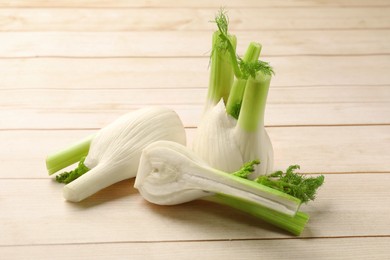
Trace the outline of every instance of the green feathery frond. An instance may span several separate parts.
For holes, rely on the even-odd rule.
[[[67,184],[78,178],[90,170],[84,163],[86,157],[83,157],[80,161],[77,168],[73,170],[68,172],[64,172],[56,176],[56,181],[60,183],[64,183]]]
[[[255,168],[254,169],[255,165],[261,164],[259,160],[254,160],[247,163],[245,163],[241,169],[233,173],[232,174],[239,177],[244,178],[248,178],[248,176],[254,172]]]
[[[275,75],[274,71],[272,67],[269,63],[264,61],[258,60],[254,62],[246,62],[242,60],[244,59],[238,58],[238,63],[243,75],[243,78],[247,79],[247,78],[251,77],[255,78],[256,77],[256,73],[260,71],[264,74],[267,75]]]
[[[231,37],[228,32],[229,20],[227,13],[223,8],[221,8],[215,18],[213,22],[216,23],[218,29],[219,35],[219,40],[213,47],[213,51],[212,49],[211,57],[214,53],[216,49],[217,50],[221,52],[228,52],[230,56],[230,61],[233,68],[234,73],[237,78],[241,78],[242,74],[238,64],[238,58],[239,58],[236,53],[234,45],[231,40]]]
[[[222,8],[221,8],[215,17],[213,21],[211,21],[211,22],[216,24],[221,35],[219,37],[219,41],[216,41],[212,47],[212,49],[210,57],[212,57],[213,53],[217,50],[223,53],[227,51],[228,47],[229,36],[228,31],[228,27],[229,21],[227,16],[227,12]]]
[[[291,165],[285,172],[281,171],[277,171],[269,175],[261,176],[254,180],[257,182],[264,185],[283,192],[300,199],[304,204],[311,200],[314,200],[317,189],[324,183],[324,176],[322,175],[315,177],[306,177],[293,171],[300,169],[299,165]]]

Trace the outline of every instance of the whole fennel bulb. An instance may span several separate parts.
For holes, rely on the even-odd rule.
[[[75,171],[70,172],[71,175],[79,171],[87,171],[80,176],[63,187],[63,192],[64,198],[69,201],[78,202],[90,196],[98,191],[115,183],[126,179],[135,177],[136,175],[142,150],[149,144],[161,140],[177,142],[184,145],[186,142],[186,137],[185,130],[181,121],[177,114],[171,109],[160,107],[149,107],[125,114],[107,126],[103,128],[92,138],[88,154]],[[61,153],[57,156],[56,161],[60,161]]]
[[[220,11],[215,19],[218,29],[213,35],[209,85],[207,99],[203,116],[193,143],[193,150],[212,167],[227,172],[237,171],[244,163],[255,160],[260,160],[260,165],[249,178],[253,178],[269,173],[273,170],[273,148],[269,137],[264,127],[264,116],[267,97],[273,69],[268,63],[258,60],[262,47],[259,43],[251,42],[242,60],[235,52],[237,38],[228,33],[228,19],[224,11]]]

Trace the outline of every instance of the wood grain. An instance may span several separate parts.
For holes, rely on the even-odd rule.
[[[167,89],[160,88],[156,89],[18,89],[10,89],[0,90],[0,118],[10,118],[0,121],[0,129],[49,129],[100,128],[104,126],[104,122],[111,122],[121,115],[145,106],[165,106],[174,109],[180,116],[185,126],[190,127],[196,127],[199,123],[207,92],[206,88],[193,89],[189,88]],[[272,87],[269,93],[265,122],[266,126],[330,125],[377,124],[390,124],[390,86],[372,86],[296,87]]]
[[[207,87],[202,88],[133,88],[91,89],[10,89],[0,89],[0,100],[1,108],[9,109],[24,108],[39,108],[52,110],[58,108],[59,105],[71,108],[100,109],[111,109],[109,102],[116,103],[126,109],[126,106],[149,105],[162,105],[166,104],[175,105],[194,105],[201,106],[205,103],[207,92]],[[268,95],[267,104],[311,104],[369,103],[390,103],[390,85],[382,86],[377,86],[368,85],[364,86],[319,86],[307,87],[291,86],[283,87],[271,86]],[[169,97],[169,99],[164,99],[160,97]],[[94,97],[95,99],[87,98],[85,97]]]
[[[203,201],[196,201],[171,207],[157,206],[146,202],[132,186],[134,181],[123,181],[96,194],[83,202],[76,204],[63,201],[61,185],[45,179],[27,180],[7,180],[1,179],[0,183],[2,199],[0,201],[2,212],[0,216],[0,232],[8,235],[0,237],[0,246],[16,245],[62,244],[114,242],[139,242],[211,240],[292,238],[292,236],[236,210]],[[389,236],[390,230],[389,207],[383,207],[390,203],[390,190],[381,183],[390,181],[390,174],[350,174],[346,175],[326,175],[326,184],[320,191],[315,204],[302,206],[302,210],[311,215],[311,219],[301,237],[380,236]],[[344,192],[348,182],[348,197]]]
[[[211,47],[211,32],[184,32],[170,31],[164,32],[155,31],[151,32],[26,32],[0,32],[0,58],[31,57],[152,57],[208,57]],[[390,48],[388,44],[390,37],[390,30],[328,31],[330,30],[320,31],[316,30],[302,31],[273,31],[239,32],[235,33],[239,40],[237,50],[240,55],[244,54],[249,43],[253,41],[258,41],[264,46],[262,52],[263,60],[271,56],[333,56],[337,55],[341,56],[372,55],[379,54],[390,55]],[[45,43],[41,42],[44,37]]]
[[[142,9],[133,8],[129,9],[45,9],[43,14],[42,9],[0,9],[0,31],[120,31],[174,30],[190,31],[195,30],[210,30],[216,27],[208,21],[213,19],[218,10],[216,7],[207,9],[171,8],[167,9],[155,8],[148,8],[147,13]],[[388,15],[390,7],[369,8],[367,13],[367,7],[341,8],[334,7],[308,8],[242,8],[229,10],[230,26],[231,31],[242,30],[257,30],[262,29],[270,30],[291,29],[295,30],[304,29],[347,29],[390,28],[390,19]],[[261,16],[261,23],[257,18]]]
[[[2,73],[0,80],[0,89],[7,89],[55,88],[64,89],[87,89],[142,88],[205,88],[208,84],[208,68],[209,58],[203,58],[107,58],[103,59],[89,58],[76,59],[58,58],[23,59],[0,59],[0,69]],[[284,57],[271,57],[267,58],[276,71],[276,75],[272,80],[272,86],[338,86],[342,85],[363,86],[375,86],[390,85],[390,77],[388,73],[390,69],[389,57],[385,55],[372,55],[368,56],[328,57],[322,56]]]
[[[145,259],[146,251],[150,255],[158,255],[158,259],[172,259],[172,254],[181,259],[192,258],[199,258],[212,260],[216,258],[231,259],[235,259],[239,256],[244,259],[254,259],[259,257],[269,259],[306,259],[308,256],[306,249],[310,247],[310,257],[318,259],[326,258],[339,259],[384,259],[390,254],[390,250],[387,246],[390,242],[390,238],[374,237],[366,238],[305,239],[269,240],[220,241],[208,241],[178,242],[177,244],[160,242],[154,243],[131,243],[127,242],[117,243],[91,244],[55,245],[22,246],[14,247],[0,247],[0,253],[8,259],[20,259],[27,256],[36,259],[67,259],[71,258],[84,259],[121,259],[130,257],[133,259]],[[337,250],[328,250],[331,248],[337,248]]]
[[[337,127],[268,127],[267,130],[273,143],[276,169],[285,169],[292,164],[301,164],[301,172],[308,173],[339,173],[390,172],[390,126],[339,126]],[[36,130],[0,131],[0,145],[7,148],[0,151],[0,158],[7,163],[2,166],[2,173],[0,178],[48,178],[45,168],[45,159],[47,155],[67,146],[88,135],[98,130],[91,129],[89,130]],[[187,129],[187,143],[190,147],[197,129]],[[104,115],[99,119],[104,121]]]
[[[320,259],[327,258],[350,259],[386,259],[390,253],[388,245],[390,241],[390,191],[387,186],[390,181],[390,28],[390,2],[386,0],[239,0],[193,1],[121,0],[116,1],[36,0],[0,1],[0,258],[9,259],[124,259],[165,259],[180,258],[229,259]],[[100,192],[80,204],[66,203],[62,197],[61,185],[54,182],[46,173],[44,159],[50,153],[103,127],[123,113],[145,106],[162,105],[175,109],[187,127],[188,144],[192,144],[207,89],[210,38],[215,26],[208,22],[222,4],[229,10],[231,30],[238,38],[238,53],[242,54],[251,40],[263,43],[262,57],[274,66],[276,74],[272,82],[266,114],[267,128],[273,143],[277,168],[282,169],[293,163],[301,164],[303,173],[324,173],[326,180],[315,202],[302,207],[312,218],[301,237],[297,238],[242,213],[203,200],[171,207],[160,207],[146,203],[133,187],[133,181],[123,181]]]
[[[340,125],[344,126],[363,125],[390,125],[390,109],[388,103],[342,103],[340,104],[272,104],[268,105],[265,120],[266,126],[286,127],[291,126],[333,126]],[[0,121],[0,130],[53,129],[70,129],[91,128],[95,129],[103,127],[107,123],[111,122],[123,114],[142,107],[141,105],[104,103],[95,108],[79,108],[75,109],[70,107],[58,106],[53,110],[41,108],[28,108],[8,109],[0,110],[0,117],[9,119]],[[175,110],[182,119],[183,123],[188,127],[196,127],[200,121],[202,106],[180,105],[165,104],[164,106]],[[110,107],[106,109],[101,107],[106,105]]]
[[[180,1],[168,0],[164,1],[154,0],[118,0],[109,2],[104,0],[91,0],[87,1],[71,0],[58,0],[54,1],[46,0],[14,0],[12,1],[0,1],[0,7],[22,7],[43,8],[52,7],[101,8],[114,7],[118,8],[149,7],[169,8],[182,7],[192,8],[205,7],[213,7],[218,8],[222,6],[225,6],[229,8],[240,7],[283,7],[298,8],[308,6],[308,7],[327,6],[345,7],[364,6],[389,6],[388,0],[332,0],[328,1],[314,0],[302,0],[298,1],[294,0],[265,0],[261,1],[253,0],[220,0],[210,1],[206,0],[188,1]]]

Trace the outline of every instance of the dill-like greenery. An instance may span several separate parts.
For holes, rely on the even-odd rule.
[[[77,168],[73,170],[68,172],[64,172],[56,176],[56,181],[60,183],[64,183],[67,184],[78,178],[90,170],[89,168],[84,165],[84,162],[86,157],[83,157],[80,161]]]
[[[235,48],[231,40],[231,36],[229,35],[228,30],[229,20],[227,15],[225,14],[227,13],[224,9],[220,9],[213,22],[217,24],[219,34],[218,37],[219,37],[219,41],[213,46],[213,49],[211,55],[215,54],[215,50],[218,50],[222,52],[228,52],[230,57],[231,64],[235,75],[237,78],[241,78],[242,74],[237,61],[238,56],[236,55]]]
[[[295,170],[300,169],[300,165],[292,165],[287,168],[286,172],[281,171],[277,171],[271,174],[267,175],[261,176],[254,180],[256,182],[263,185],[283,192],[297,198],[301,200],[302,203],[306,203],[310,201],[315,199],[315,195],[318,188],[323,184],[324,180],[324,176],[322,175],[315,177],[305,177],[304,175],[294,172]],[[260,163],[257,159],[250,162],[245,164],[244,164],[242,168],[232,174],[239,177],[247,179],[250,174],[254,172],[254,167]]]
[[[258,177],[255,181],[259,183],[277,190],[279,190],[290,195],[299,199],[304,203],[306,203],[311,200],[314,200],[317,189],[323,184],[324,180],[324,176],[322,175],[315,177],[306,177],[293,171],[300,169],[299,165],[292,165],[287,168],[286,172],[281,171],[277,171],[269,175],[263,176]]]
[[[246,62],[242,59],[238,57],[238,63],[243,75],[243,79],[247,79],[250,77],[254,78],[256,77],[256,73],[260,71],[264,74],[267,75],[273,75],[275,74],[273,69],[268,62],[263,62],[265,61],[258,60],[254,62]]]
[[[216,24],[220,33],[219,37],[219,41],[216,41],[214,45],[212,47],[212,51],[210,57],[211,58],[215,51],[216,50],[217,50],[223,53],[227,51],[228,51],[229,38],[228,29],[229,20],[224,9],[220,9],[214,20],[210,22],[212,22]]]
[[[216,23],[219,33],[219,41],[213,47],[213,49],[211,54],[212,56],[216,48],[217,49],[224,52],[228,51],[230,54],[232,66],[233,66],[235,75],[238,78],[247,79],[250,77],[256,78],[256,73],[260,71],[267,75],[271,75],[275,73],[273,69],[268,62],[265,62],[260,60],[253,62],[244,62],[236,53],[232,43],[229,37],[228,29],[229,25],[229,19],[227,13],[224,9],[220,9],[213,22]]]
[[[255,168],[254,169],[255,165],[261,164],[259,160],[254,160],[244,164],[241,169],[233,173],[232,174],[239,177],[244,178],[248,178],[249,175],[254,172]]]
[[[226,36],[228,35],[228,31],[229,19],[227,15],[227,11],[226,11],[222,8],[221,8],[218,13],[215,17],[215,18],[214,22],[216,23],[218,28],[221,33],[222,34]]]

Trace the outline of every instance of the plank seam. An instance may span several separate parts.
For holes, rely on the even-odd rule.
[[[130,88],[124,87],[113,87],[91,88],[77,88],[79,87],[71,88],[58,88],[54,87],[52,88],[44,87],[22,88],[24,87],[10,88],[1,88],[0,86],[0,91],[26,90],[57,90],[61,91],[78,90],[82,91],[85,90],[97,91],[110,90],[164,90],[189,90],[202,89],[207,90],[208,86],[184,88],[180,87],[172,87],[170,87],[158,88],[149,87],[151,88],[137,87]],[[390,84],[343,84],[323,85],[325,84],[317,85],[290,85],[286,86],[280,85],[275,85],[271,86],[271,89],[278,89],[301,88],[328,88],[349,87],[365,87],[363,88],[372,87],[390,87]]]
[[[91,245],[114,244],[138,244],[165,243],[186,243],[223,242],[228,242],[251,241],[261,241],[284,240],[300,240],[336,239],[351,239],[374,238],[390,238],[390,235],[357,235],[355,236],[335,236],[313,237],[296,237],[274,238],[248,238],[226,239],[220,239],[188,240],[148,240],[120,241],[85,242],[65,243],[51,243],[29,244],[17,244],[19,245],[11,244],[4,244],[0,245],[0,247],[12,247],[35,246],[57,246],[80,245]]]
[[[24,56],[22,55],[20,56],[0,56],[0,59],[4,60],[15,59],[203,59],[210,57],[206,55],[200,56],[114,56],[83,56],[69,55],[65,56],[59,55],[28,55]],[[390,56],[390,53],[373,53],[351,54],[312,54],[292,54],[270,55],[263,55],[262,58],[273,58],[296,57],[360,57],[383,56]]]
[[[197,6],[181,7],[177,7],[177,5],[167,6],[64,6],[15,6],[10,5],[8,6],[0,6],[0,9],[177,9],[175,10],[184,9],[207,9],[218,10],[220,7],[204,6]],[[374,9],[389,8],[390,6],[389,4],[381,5],[355,5],[337,4],[332,5],[320,5],[296,6],[298,5],[284,6],[273,5],[265,6],[259,6],[255,7],[251,6],[227,6],[227,8],[232,9],[295,9],[321,9],[332,8],[355,9],[363,9],[370,8]]]
[[[146,29],[139,30],[135,29],[129,30],[122,29],[124,30],[91,30],[85,29],[81,30],[63,29],[61,31],[49,29],[45,30],[40,30],[36,29],[26,30],[13,29],[5,30],[0,30],[0,34],[3,33],[51,33],[55,32],[68,33],[114,33],[139,32],[200,32],[212,32],[212,29],[193,29],[189,28],[183,29],[152,29],[144,28]],[[243,29],[239,28],[231,29],[235,32],[241,32],[276,31],[280,32],[287,31],[370,31],[379,30],[383,31],[386,30],[390,30],[390,27],[346,27],[342,28],[328,27],[323,27],[317,28],[313,27],[309,28],[281,28],[269,28],[247,29]]]
[[[317,128],[318,127],[324,127],[322,128],[329,127],[363,127],[386,126],[390,126],[390,123],[377,123],[375,124],[334,124],[322,125],[318,124],[318,125],[313,124],[301,125],[267,125],[264,127],[269,128],[296,128],[313,127]],[[4,131],[2,132],[9,131],[92,131],[96,131],[100,129],[101,128],[0,128],[0,131]],[[185,129],[197,129],[197,127],[195,126],[185,126]]]

